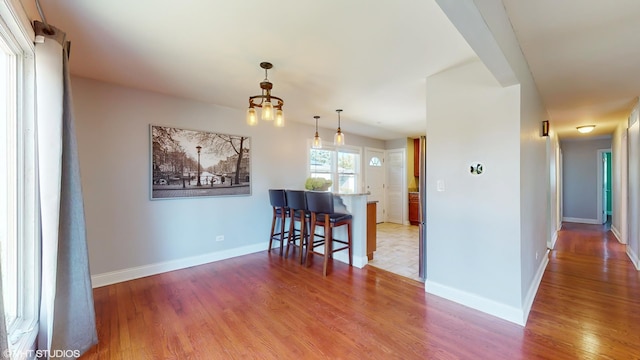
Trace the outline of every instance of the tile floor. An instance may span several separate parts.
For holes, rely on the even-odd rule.
[[[377,225],[377,249],[374,253],[374,258],[368,264],[415,280],[419,280],[418,265],[419,238],[418,231],[418,226],[412,226],[390,223],[381,223]]]

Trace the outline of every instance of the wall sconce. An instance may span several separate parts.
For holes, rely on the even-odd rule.
[[[544,137],[549,136],[549,122],[550,121],[546,120],[542,122],[542,136]]]

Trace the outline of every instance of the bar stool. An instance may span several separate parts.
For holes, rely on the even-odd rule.
[[[307,255],[306,262],[308,267],[310,254],[323,255],[324,259],[323,268],[323,275],[326,276],[327,272],[328,259],[333,257],[333,253],[344,250],[348,250],[349,261],[349,265],[352,266],[352,215],[334,212],[333,194],[329,192],[317,192],[310,191],[306,192],[307,207],[311,213],[311,227],[309,245],[307,248]],[[317,225],[324,227],[324,249],[323,253],[316,252],[314,249],[318,245],[314,240]],[[347,224],[347,240],[333,239],[333,229]],[[339,246],[334,248],[334,242]]]
[[[290,210],[290,224],[287,245],[285,253],[285,257],[288,257],[289,249],[290,244],[299,248],[299,261],[302,265],[303,259],[303,248],[307,246],[309,226],[307,225],[310,218],[310,214],[307,207],[305,191],[297,190],[286,190],[287,205]],[[295,226],[296,222],[300,224],[297,230]],[[295,243],[299,239],[299,245]]]
[[[271,251],[273,241],[275,240],[280,242],[280,257],[283,253],[283,242],[288,233],[285,229],[285,225],[286,219],[290,217],[290,212],[287,206],[286,195],[284,189],[269,189],[270,202],[273,209],[273,213],[270,237],[268,250]],[[276,232],[276,224],[279,219],[279,231]]]

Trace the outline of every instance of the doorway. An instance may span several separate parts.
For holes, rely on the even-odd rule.
[[[385,191],[386,195],[386,210],[384,222],[377,224],[377,247],[373,259],[369,260],[368,265],[392,272],[410,279],[423,282],[419,274],[419,243],[418,226],[408,224],[408,216],[407,165],[412,159],[407,160],[407,155],[412,153],[403,148],[389,150],[385,151],[386,181]],[[370,155],[368,152],[365,158],[369,159]]]
[[[368,199],[370,201],[377,201],[376,210],[376,223],[381,223],[385,221],[385,188],[386,168],[384,158],[384,149],[365,148],[365,187],[367,192],[369,192]]]
[[[610,224],[612,213],[612,166],[611,149],[601,149],[597,151],[598,157],[598,179],[597,183],[598,189],[598,200],[597,204],[598,208],[598,223],[603,224],[608,223]]]
[[[406,149],[395,149],[386,151],[387,180],[387,184],[385,193],[386,197],[386,216],[385,221],[399,224],[403,224],[406,218],[405,214],[407,213],[406,209],[408,202],[405,200],[407,196],[406,181],[406,166],[405,162],[406,156]]]

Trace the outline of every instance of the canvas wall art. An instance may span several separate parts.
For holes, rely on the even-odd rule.
[[[249,137],[205,131],[191,130],[163,126],[151,125],[151,177],[150,181],[151,199],[185,198],[240,195],[251,195],[251,185],[250,166],[251,142]]]

